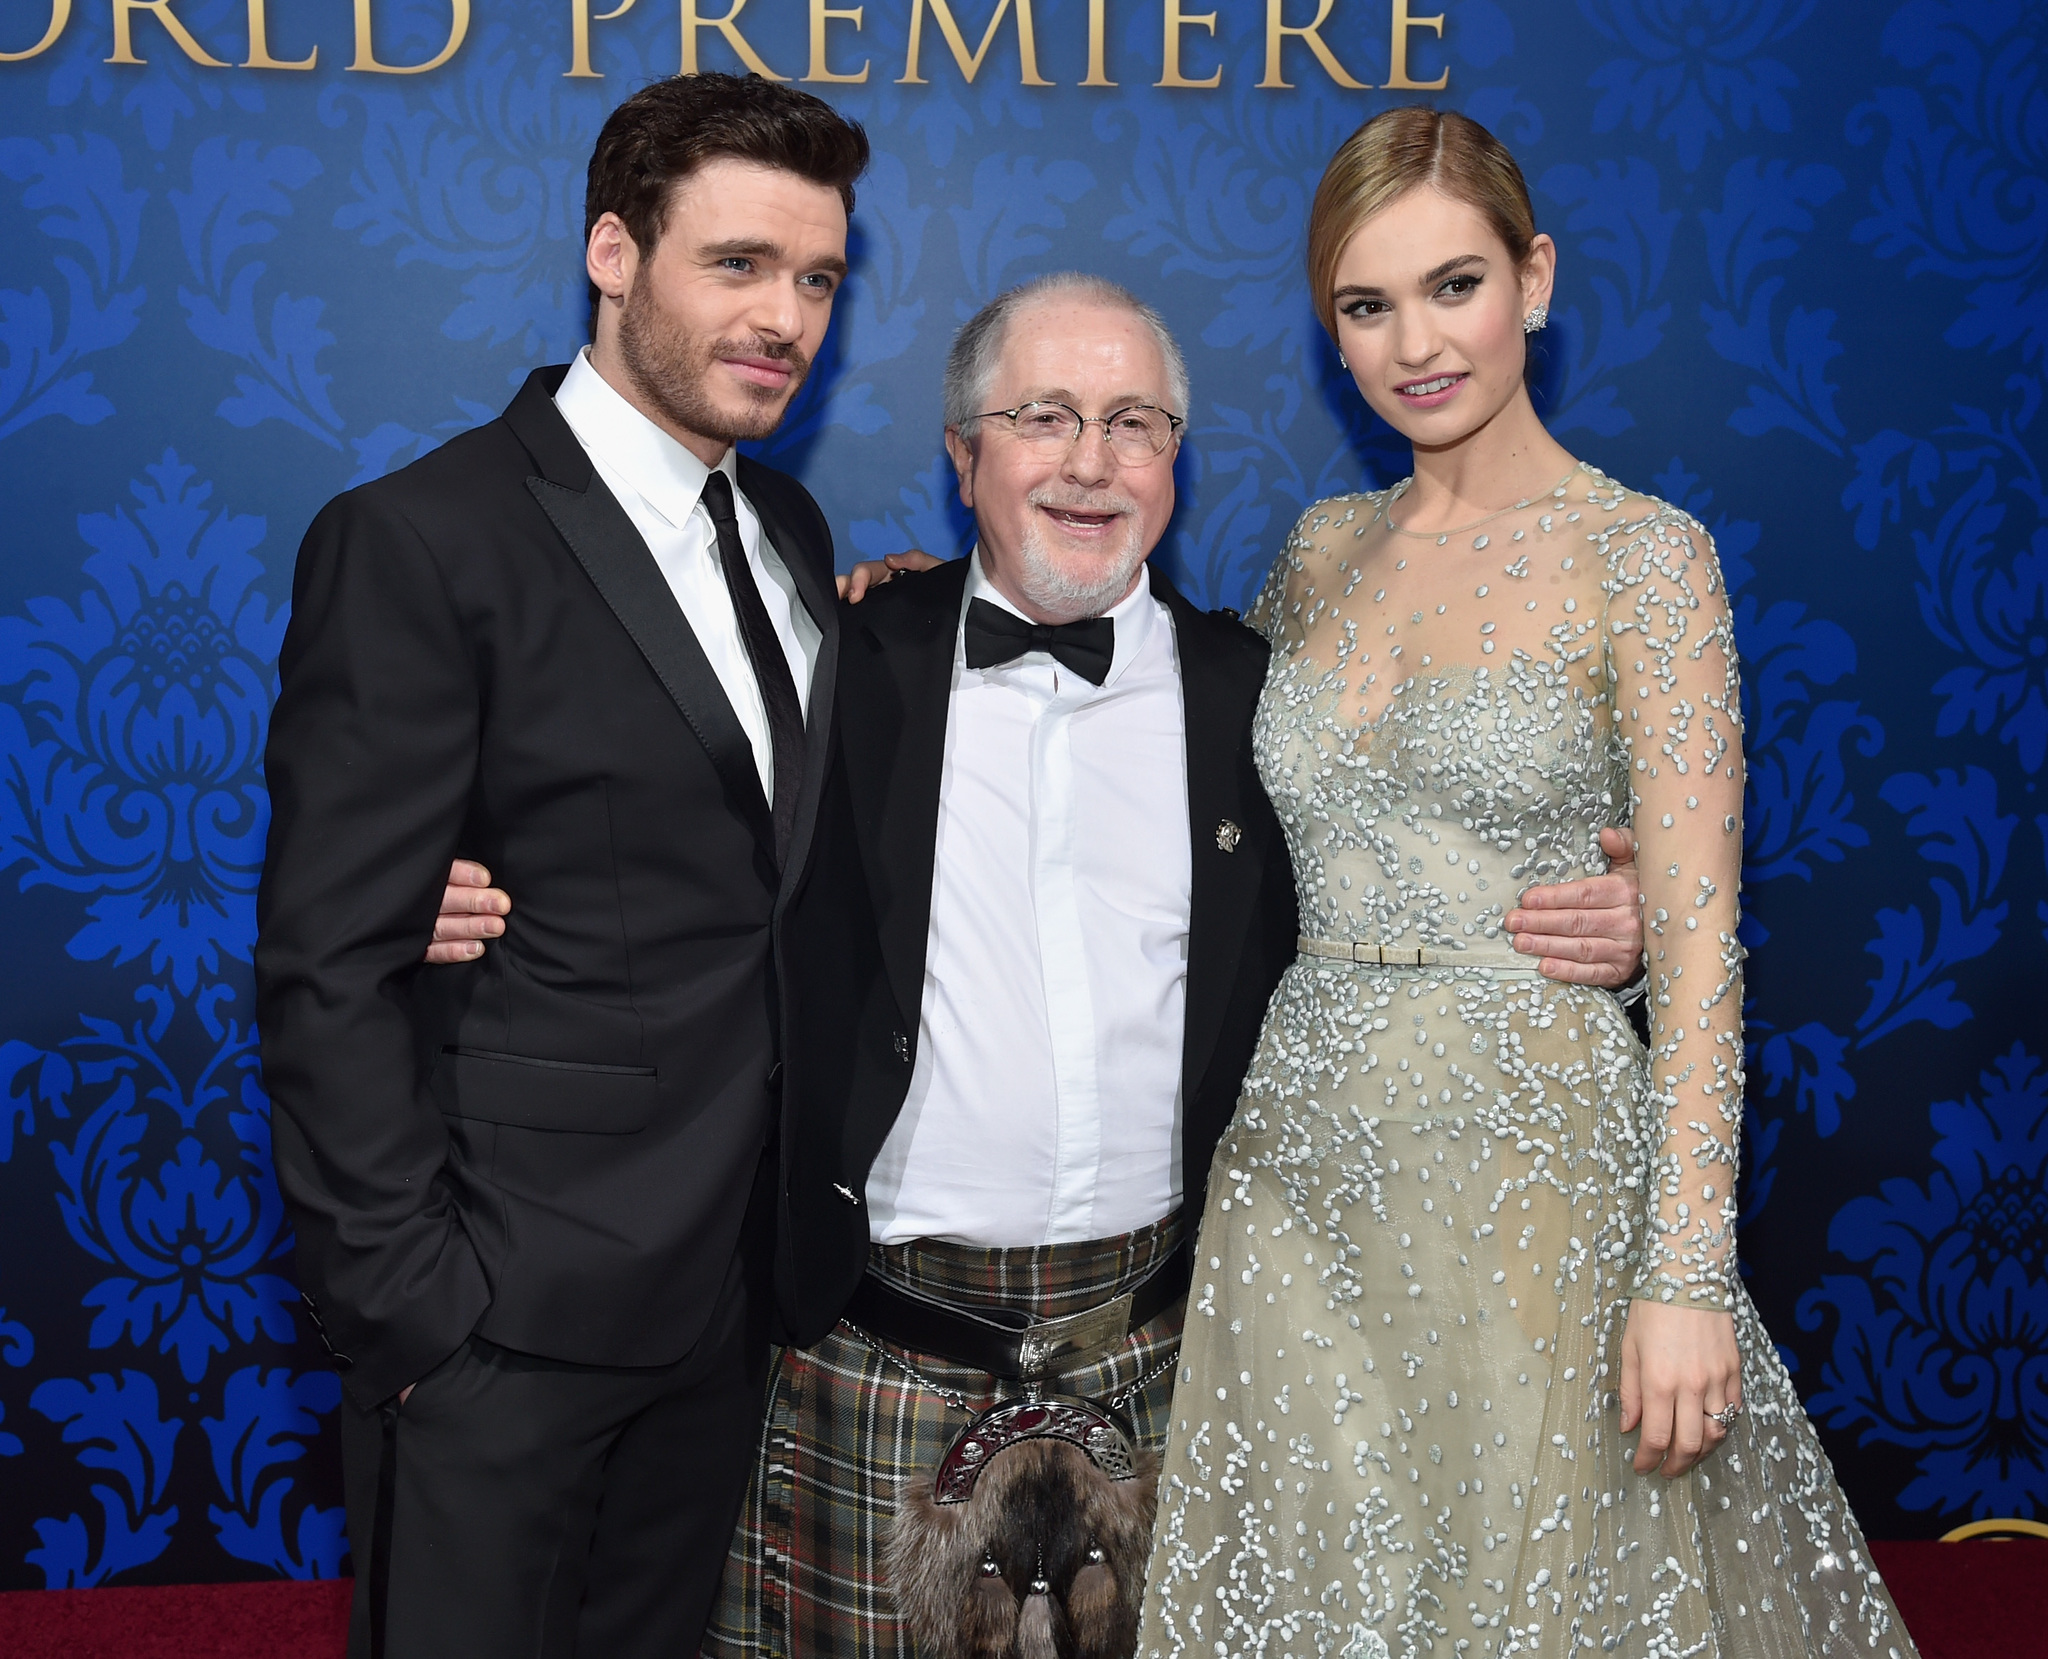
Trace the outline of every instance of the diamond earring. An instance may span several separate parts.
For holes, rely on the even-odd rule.
[[[1548,304],[1538,304],[1524,317],[1523,328],[1525,334],[1532,334],[1546,327],[1548,319]]]
[[[1348,372],[1348,361],[1344,355],[1340,352],[1339,357],[1340,368]]]

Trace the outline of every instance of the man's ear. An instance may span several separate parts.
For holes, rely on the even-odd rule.
[[[586,245],[586,271],[589,280],[605,299],[623,300],[637,269],[639,252],[632,236],[616,213],[606,212],[592,225]]]
[[[957,428],[948,427],[944,434],[947,451],[955,466],[959,479],[959,496],[963,505],[971,511],[974,507],[973,490],[974,452],[970,443],[962,437]]]

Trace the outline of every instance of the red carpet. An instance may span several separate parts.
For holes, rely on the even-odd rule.
[[[1872,1542],[1873,1554],[1925,1659],[2048,1659],[2048,1541],[2016,1539],[2003,1541],[1939,1542]]]
[[[0,1653],[11,1659],[342,1659],[351,1581],[280,1582],[0,1594]],[[2048,1659],[2048,1542],[1878,1543],[1872,1547],[1925,1659]]]
[[[333,1580],[0,1593],[0,1654],[9,1659],[341,1659],[344,1650],[352,1580]]]

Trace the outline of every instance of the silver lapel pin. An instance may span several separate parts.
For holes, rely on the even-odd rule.
[[[1225,853],[1235,852],[1243,834],[1240,826],[1228,819],[1220,820],[1215,833],[1216,846]]]

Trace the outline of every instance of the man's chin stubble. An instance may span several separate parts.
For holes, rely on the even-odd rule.
[[[790,367],[791,380],[778,391],[741,382],[738,387],[748,402],[744,413],[723,408],[704,393],[710,376],[717,371],[720,350],[730,349],[729,342],[716,342],[699,363],[684,366],[682,342],[660,339],[660,312],[637,292],[627,300],[620,334],[621,355],[626,371],[644,398],[677,428],[726,445],[772,436],[808,374],[809,360],[796,352],[783,359]],[[688,340],[695,345],[701,336]]]
[[[687,431],[727,444],[767,438],[777,430],[803,378],[801,372],[793,372],[791,384],[776,392],[754,387],[744,388],[748,406],[742,411],[723,408],[701,393],[701,381],[686,387],[641,382],[643,391],[671,422]]]

